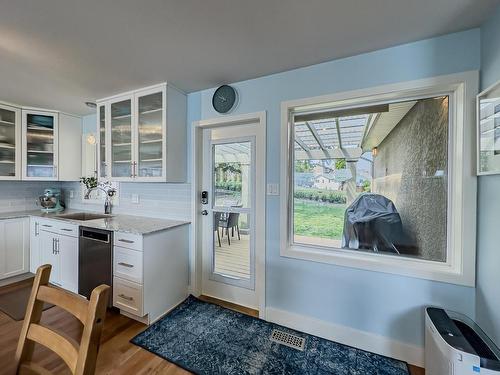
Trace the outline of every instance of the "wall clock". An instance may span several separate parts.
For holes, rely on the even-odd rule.
[[[237,99],[237,94],[236,90],[232,87],[228,85],[223,85],[218,88],[215,92],[212,99],[212,105],[216,111],[222,114],[228,113],[232,109],[235,107]]]

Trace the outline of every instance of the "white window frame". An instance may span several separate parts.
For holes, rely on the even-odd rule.
[[[310,98],[287,101],[281,103],[281,142],[280,231],[280,255],[286,257],[407,276],[474,287],[475,283],[476,221],[475,125],[475,100],[478,89],[479,75],[477,71],[467,72],[398,83]],[[291,222],[293,218],[291,193],[293,189],[293,182],[290,178],[293,158],[293,140],[290,134],[291,114],[306,110],[327,108],[337,110],[436,96],[449,95],[449,101],[448,186],[447,233],[447,253],[446,262],[442,262],[336,248],[332,248],[294,243]]]

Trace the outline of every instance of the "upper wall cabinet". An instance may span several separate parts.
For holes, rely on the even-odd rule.
[[[22,109],[22,180],[73,181],[78,181],[81,174],[81,147],[82,127],[81,118],[58,112],[41,110]]]
[[[21,113],[20,109],[6,105],[0,104],[0,180],[19,180],[21,177]]]
[[[28,180],[58,180],[58,175],[58,112],[27,110],[22,110],[23,120],[23,179]]]
[[[99,170],[98,175],[102,178],[118,181],[157,182],[184,182],[186,178],[186,159],[187,155],[186,134],[186,114],[187,108],[186,95],[166,83],[155,86],[104,99],[98,101],[97,114],[97,126],[99,130]]]

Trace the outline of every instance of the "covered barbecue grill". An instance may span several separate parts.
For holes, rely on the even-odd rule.
[[[368,250],[376,252],[389,252],[398,254],[415,255],[418,253],[418,249],[410,238],[405,232],[401,218],[393,202],[389,199],[379,194],[366,193],[360,195],[356,199],[346,210],[344,220],[344,226],[342,240],[342,247],[351,249]]]

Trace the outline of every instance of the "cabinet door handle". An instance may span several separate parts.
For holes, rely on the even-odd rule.
[[[133,301],[134,299],[133,297],[127,296],[123,294],[122,294],[117,295],[121,298],[122,298],[129,301]]]
[[[134,164],[135,163],[131,162],[131,168],[130,177],[133,178],[134,176]]]
[[[39,234],[39,223],[37,222],[35,222],[35,236],[38,236]]]
[[[41,226],[51,228],[52,226],[53,225],[44,224]]]
[[[66,228],[61,228],[62,231],[71,232],[74,230]]]
[[[56,254],[59,254],[60,250],[59,252],[59,240],[57,237],[56,242]]]
[[[52,238],[53,243],[51,244],[53,245],[52,248],[52,253],[55,254],[55,238]]]
[[[118,239],[119,242],[122,242],[131,244],[135,242],[135,241],[124,239]]]
[[[122,262],[120,262],[117,264],[128,268],[133,268],[134,266],[134,265]]]

